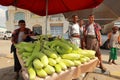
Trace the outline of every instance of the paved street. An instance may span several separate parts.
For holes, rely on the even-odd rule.
[[[11,53],[10,55],[10,49],[11,41],[9,40],[0,40],[0,80],[13,80],[12,78],[14,77],[13,64],[13,57]],[[99,76],[103,76],[103,74],[108,74],[109,73],[103,73],[101,74],[101,71],[98,69],[97,68],[95,72],[97,73],[90,73],[86,76],[89,77],[84,79],[87,80],[120,80],[120,51],[118,51],[118,60],[116,62],[118,65],[111,64],[111,65],[107,63],[109,56],[109,50],[101,50],[102,52],[102,57],[104,65],[107,69],[107,70],[110,74],[111,78],[109,76],[109,79],[104,77],[107,77],[104,75],[105,76],[100,78],[101,77],[97,77]],[[92,78],[94,77],[95,79]],[[99,72],[100,74],[98,74]],[[101,78],[105,78],[103,79]],[[3,77],[4,76],[6,77]]]

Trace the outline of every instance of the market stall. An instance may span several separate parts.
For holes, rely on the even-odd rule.
[[[94,56],[96,52],[92,50],[84,50],[77,47],[77,46],[73,44],[72,45],[70,41],[66,40],[63,38],[54,38],[53,40],[49,40],[49,39],[53,38],[48,35],[47,34],[48,40],[45,39],[46,35],[40,35],[39,37],[38,35],[37,41],[33,42],[22,42],[15,45],[15,46],[17,49],[17,55],[20,63],[22,67],[22,75],[24,79],[25,80],[70,80],[78,78],[80,75],[80,74],[94,71],[99,62],[98,58]]]
[[[77,78],[82,73],[89,72],[93,71],[96,66],[97,66],[98,62],[99,62],[97,58],[93,57],[95,56],[93,54],[91,59],[91,55],[87,54],[87,56],[81,56],[77,50],[79,50],[80,49],[76,49],[74,45],[72,45],[69,43],[61,43],[60,41],[54,42],[53,42],[49,43],[50,45],[46,47],[46,45],[41,47],[44,48],[41,53],[39,47],[41,46],[38,46],[39,44],[36,44],[34,45],[38,47],[33,48],[34,47],[27,46],[26,51],[29,56],[26,57],[24,57],[28,59],[24,62],[20,55],[21,54],[23,54],[23,48],[26,44],[24,46],[22,45],[21,53],[19,55],[19,51],[18,50],[17,55],[19,59],[20,63],[22,66],[22,74],[25,80],[30,80],[30,75],[31,73],[28,74],[29,71],[28,68],[31,67],[31,63],[33,68],[34,67],[36,66],[33,66],[33,61],[39,56],[36,56],[40,54],[45,56],[46,60],[46,61],[40,58],[40,55],[39,58],[39,63],[40,61],[45,65],[41,66],[41,69],[47,65],[49,64],[49,60],[47,60],[48,58],[52,58],[56,59],[59,58],[55,56],[57,52],[58,53],[61,54],[56,56],[64,56],[62,60],[62,62],[65,62],[64,65],[67,61],[73,64],[67,64],[65,65],[67,66],[66,70],[60,70],[62,71],[56,70],[54,70],[52,74],[51,72],[51,76],[46,70],[47,75],[44,75],[45,78],[42,78],[36,76],[36,74],[39,75],[36,73],[35,72],[38,70],[34,70],[34,77],[32,75],[32,80],[34,80],[33,78],[36,80],[69,80]],[[78,0],[71,1],[67,0],[30,0],[29,2],[25,0],[1,0],[0,3],[1,5],[8,6],[12,5],[19,8],[26,9],[32,12],[41,16],[45,16],[46,14],[46,35],[47,33],[47,19],[48,15],[50,15],[54,14],[67,12],[71,11],[80,10],[91,8],[93,8],[99,5],[104,0],[86,0],[82,1]],[[53,65],[54,68],[53,69],[59,66],[59,62],[56,61],[56,64]],[[51,55],[47,54],[51,52],[52,49],[52,54],[55,55],[51,57]],[[72,57],[67,57],[65,55],[68,54]],[[43,40],[40,44],[41,45],[43,45]],[[54,43],[54,45],[53,45],[50,43]],[[74,55],[76,56],[71,56],[72,55],[71,54]],[[56,50],[55,52],[54,54],[54,50]],[[42,54],[42,52],[44,53],[46,54]],[[87,60],[85,59],[83,58],[87,58]],[[33,49],[31,52],[32,47]],[[76,65],[74,65],[75,62]],[[81,65],[78,65],[79,63]],[[74,66],[76,66],[77,64],[77,67]],[[39,54],[37,54],[38,52]],[[74,4],[76,5],[73,5]],[[53,49],[54,48],[56,49]],[[68,59],[69,58],[71,59]]]
[[[71,80],[79,77],[80,75],[80,74],[88,72],[90,72],[94,71],[94,70],[99,62],[99,61],[96,57],[94,60],[93,58],[90,62],[82,64],[76,67],[72,67],[66,70],[61,72],[62,73],[55,73],[51,75],[50,75],[45,78],[36,77],[36,80]],[[17,55],[21,65],[22,65],[22,75],[24,79],[25,80],[29,80],[29,76],[27,72],[27,70],[24,66],[23,63],[24,65],[24,63],[21,58],[19,54],[17,52]]]

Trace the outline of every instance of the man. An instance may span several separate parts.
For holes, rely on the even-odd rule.
[[[71,42],[77,46],[78,47],[80,47],[80,37],[79,26],[78,22],[79,18],[77,15],[74,15],[72,16],[73,20],[73,24],[70,28],[70,32],[69,30],[70,34],[70,38]]]
[[[19,77],[19,72],[21,68],[21,66],[19,62],[18,58],[16,54],[16,47],[15,49],[14,44],[16,44],[25,40],[26,40],[27,37],[31,35],[30,32],[31,34],[31,30],[30,29],[25,27],[26,25],[24,20],[21,20],[18,22],[19,28],[15,30],[14,31],[12,35],[12,40],[11,38],[12,46],[11,47],[12,51],[10,51],[14,53],[14,70],[16,73],[16,74],[15,78],[18,79]]]
[[[100,32],[101,28],[99,24],[95,23],[95,20],[94,15],[89,15],[88,19],[89,21],[89,22],[86,26],[85,24],[85,29],[84,34],[85,40],[84,40],[86,43],[86,49],[91,50],[97,51],[96,52],[95,56],[98,57],[98,58],[100,62],[100,66],[99,67],[103,70],[101,71],[106,71],[106,68],[103,67],[101,56],[100,47],[102,44],[101,33]]]
[[[73,24],[70,28],[70,32],[69,30],[70,34],[70,38],[71,42],[77,46],[78,48],[81,47],[80,36],[80,29],[78,21],[79,21],[79,17],[76,15],[74,15],[72,16],[73,20]],[[79,76],[84,76],[86,74],[82,74]],[[79,80],[79,78],[75,78],[77,79],[72,79],[75,80]]]
[[[84,33],[83,35],[84,29],[84,20],[82,19],[80,19],[78,23],[79,23],[80,30],[79,28],[80,34],[80,43],[81,41],[80,45],[81,43],[80,47],[83,49],[86,48],[82,45],[85,45],[84,40]]]

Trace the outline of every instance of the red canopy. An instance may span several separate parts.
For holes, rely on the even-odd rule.
[[[48,0],[48,11],[48,15],[54,14],[67,12],[71,11],[80,10],[84,9],[93,8],[100,4],[103,0]],[[26,9],[34,13],[39,15],[44,16],[46,15],[46,2],[47,0],[0,0],[0,4],[4,6],[11,6],[9,5],[15,6],[19,8]]]

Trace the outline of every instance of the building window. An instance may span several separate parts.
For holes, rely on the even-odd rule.
[[[42,33],[42,27],[40,25],[37,25],[33,26],[33,33],[36,35],[41,35]]]
[[[62,36],[63,32],[63,27],[61,26],[52,26],[50,27],[52,36]]]
[[[17,12],[16,14],[15,12],[14,20],[15,22],[21,20],[25,20],[25,13],[23,12]]]

